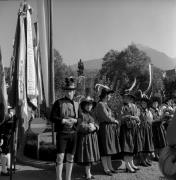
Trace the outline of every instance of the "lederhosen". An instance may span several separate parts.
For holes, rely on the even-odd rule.
[[[65,118],[77,118],[77,114],[74,101],[71,100],[66,97],[63,98],[58,100],[54,103],[51,113],[51,117],[50,118],[53,123],[54,123],[55,127],[55,132],[57,132],[56,139],[56,145],[57,153],[69,153],[74,155],[76,150],[77,137],[77,133],[76,124],[75,124],[71,127],[70,127],[67,125],[62,123],[62,119]]]

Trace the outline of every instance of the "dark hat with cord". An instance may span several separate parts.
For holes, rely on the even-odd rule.
[[[106,88],[103,88],[101,92],[101,94],[110,94],[114,93],[114,91],[110,89]]]
[[[72,76],[70,77],[65,78],[65,80],[64,84],[62,88],[64,90],[75,90],[76,88],[76,86],[74,78]]]
[[[150,100],[146,97],[142,97],[140,100],[140,102],[146,102],[148,106],[150,102]]]
[[[150,101],[151,103],[156,102],[158,102],[160,105],[162,102],[162,100],[160,96],[155,96],[151,97]]]

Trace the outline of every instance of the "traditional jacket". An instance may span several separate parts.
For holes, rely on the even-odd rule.
[[[77,118],[77,111],[78,111],[76,107],[76,102],[73,101],[66,97],[63,98],[58,100],[57,99],[53,106],[51,113],[50,119],[55,125],[55,130],[56,132],[71,133],[75,131],[76,131],[76,126],[75,124],[71,127],[67,125],[62,123],[63,118],[64,119],[71,118]]]
[[[79,122],[78,130],[79,132],[83,133],[87,133],[91,132],[89,130],[89,124],[92,123],[95,125],[97,131],[98,130],[99,126],[96,124],[92,115],[90,112],[82,112],[80,115],[79,120],[78,124]]]
[[[111,110],[107,104],[108,103],[103,102],[99,102],[96,107],[95,111],[95,115],[97,119],[98,122],[101,123],[105,123],[103,122],[109,123],[107,122],[111,123],[115,123],[115,119],[112,115],[112,111]]]

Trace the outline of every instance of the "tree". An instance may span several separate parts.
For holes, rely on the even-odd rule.
[[[117,59],[119,54],[119,52],[115,50],[109,50],[111,51],[107,52],[103,58],[102,70],[101,68],[100,73],[102,76],[106,76],[111,79],[114,74],[112,71],[114,63]]]
[[[56,97],[58,98],[62,96],[63,95],[62,88],[63,83],[66,77],[73,76],[74,76],[76,72],[73,71],[70,67],[63,63],[63,59],[59,52],[55,49],[54,50],[54,62],[55,78],[55,87]]]
[[[83,76],[84,74],[84,65],[81,59],[80,60],[78,63],[78,72],[77,70],[78,76]]]
[[[135,87],[140,89],[143,91],[147,89],[149,81],[149,75],[148,64],[151,63],[151,59],[146,55],[146,53],[138,49],[135,44],[130,44],[127,48],[120,52],[114,50],[110,50],[105,56],[104,55],[102,68],[99,73],[99,77],[100,79],[104,76],[111,81],[111,85],[112,84],[114,89],[118,89],[120,91],[124,91],[124,89],[126,89],[130,87],[136,77],[137,83]],[[161,70],[157,68],[153,68],[153,89],[156,91],[162,88],[163,88],[162,76],[162,72]]]

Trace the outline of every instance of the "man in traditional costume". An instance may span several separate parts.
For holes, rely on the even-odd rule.
[[[70,77],[65,79],[65,84],[63,87],[63,89],[65,93],[65,97],[62,98],[55,101],[51,111],[51,115],[50,120],[54,123],[55,127],[55,131],[57,132],[56,139],[57,158],[56,159],[56,172],[57,180],[62,180],[63,162],[65,154],[66,154],[66,180],[71,180],[71,176],[73,163],[74,155],[76,150],[77,136],[76,126],[77,122],[77,111],[76,106],[76,102],[73,101],[73,99],[75,92],[76,87],[75,84],[73,77]]]

